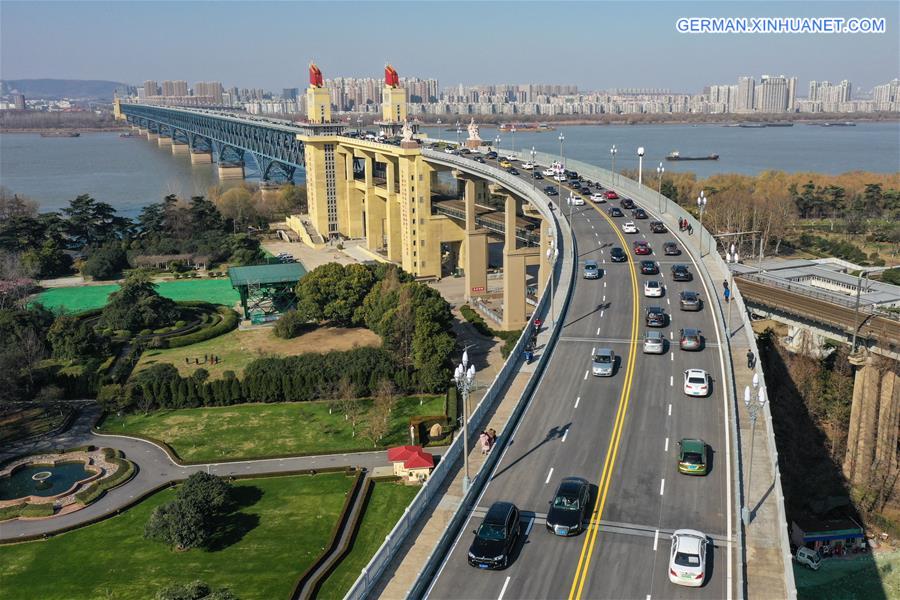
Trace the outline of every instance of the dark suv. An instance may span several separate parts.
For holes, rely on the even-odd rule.
[[[562,480],[553,499],[550,504],[550,508],[546,518],[546,528],[558,536],[568,536],[576,534],[581,531],[584,522],[588,520],[590,513],[590,486],[586,480],[575,477],[569,477]]]
[[[635,208],[634,201],[629,198],[622,198],[620,204],[623,209],[629,209],[627,210],[633,209]]]
[[[664,223],[660,221],[651,221],[650,226],[651,232],[656,233],[666,233],[666,227]]]
[[[656,306],[652,306],[647,308],[645,320],[647,326],[652,327],[665,327],[668,321],[668,318],[663,308]]]
[[[515,544],[520,534],[519,511],[514,504],[507,502],[495,502],[489,509],[483,521],[475,532],[475,538],[470,546],[468,553],[468,563],[475,567],[483,569],[501,569],[508,566]]]
[[[687,266],[683,264],[676,264],[671,267],[672,276],[674,281],[692,281],[692,275],[689,270]]]
[[[656,262],[652,260],[642,260],[640,263],[640,270],[642,274],[647,275],[658,274],[659,270]]]
[[[632,217],[635,219],[647,219],[648,217],[647,213],[641,208],[635,208],[632,212]]]
[[[625,262],[627,259],[627,255],[621,247],[613,247],[610,252],[611,262]]]
[[[680,293],[680,308],[684,311],[700,311],[702,307],[700,298],[698,292],[687,290],[685,290]]]
[[[608,209],[608,213],[610,217],[622,217],[624,216],[622,211],[617,207],[611,207]]]

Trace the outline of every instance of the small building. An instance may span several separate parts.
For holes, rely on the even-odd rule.
[[[863,528],[859,523],[849,516],[830,518],[801,517],[792,521],[791,532],[791,540],[797,547],[807,547],[820,552],[824,546],[828,546],[833,553],[839,554],[858,547],[865,543],[865,533]]]
[[[426,481],[434,467],[434,459],[432,455],[423,451],[420,446],[407,445],[388,449],[388,459],[393,465],[393,472],[405,482],[412,483],[420,483]]]

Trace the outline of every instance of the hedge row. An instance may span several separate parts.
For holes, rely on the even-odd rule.
[[[240,318],[238,314],[232,309],[225,307],[219,307],[217,311],[221,318],[218,322],[209,327],[184,335],[161,340],[162,347],[173,348],[181,347],[204,341],[218,336],[231,331],[238,326]]]
[[[110,477],[92,482],[86,487],[75,494],[75,499],[79,502],[85,505],[92,503],[100,497],[108,490],[118,486],[130,479],[135,474],[136,469],[133,463],[122,458],[122,454],[119,450],[105,449],[104,454],[107,461],[118,466],[117,471]]]
[[[28,504],[24,503],[2,508],[0,508],[0,521],[8,520],[19,517],[28,518],[37,518],[51,516],[54,512],[54,505],[51,501],[50,503],[34,504]]]
[[[409,418],[409,426],[414,435],[413,445],[425,445],[445,439],[449,435],[452,430],[451,421],[444,415],[423,415]],[[431,438],[429,433],[431,428],[435,423],[440,424],[442,428],[442,435],[439,437]]]

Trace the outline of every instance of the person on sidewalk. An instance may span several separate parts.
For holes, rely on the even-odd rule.
[[[488,434],[483,430],[479,436],[479,440],[481,448],[482,455],[488,454],[490,447],[490,443]]]
[[[688,227],[688,231],[689,235],[693,235],[693,229],[692,225],[689,224]]]
[[[726,288],[725,287],[724,294],[723,292],[725,302],[728,303],[730,300],[730,293],[731,295],[730,289]]]
[[[748,348],[747,355],[747,365],[748,369],[753,369],[755,365],[755,356],[752,350]]]

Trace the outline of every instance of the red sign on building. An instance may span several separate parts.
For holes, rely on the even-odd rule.
[[[484,292],[485,290],[486,289],[482,286],[478,286],[476,287],[472,287],[471,290],[473,292]]]

